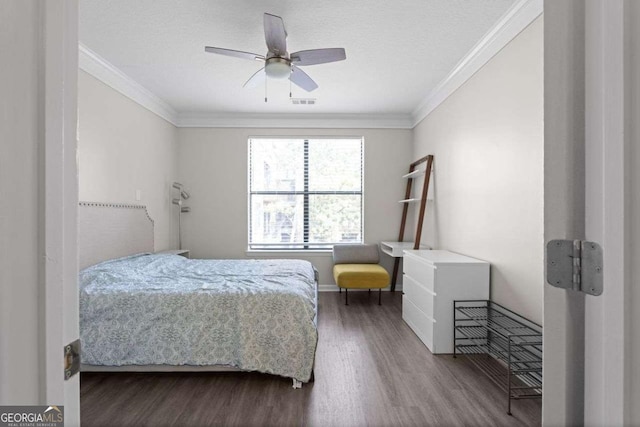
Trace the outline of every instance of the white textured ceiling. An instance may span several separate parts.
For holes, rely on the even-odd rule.
[[[182,113],[335,113],[410,114],[513,4],[516,0],[325,0],[80,0],[80,42]],[[316,106],[292,105],[288,99],[289,86],[288,82],[269,80],[269,103],[264,103],[264,87],[243,90],[242,83],[261,67],[261,63],[205,53],[203,46],[207,45],[266,54],[262,21],[264,11],[283,17],[288,36],[289,52],[326,47],[345,47],[347,61],[304,67],[305,71],[319,84],[318,90],[308,93],[294,86],[292,96],[317,98]]]

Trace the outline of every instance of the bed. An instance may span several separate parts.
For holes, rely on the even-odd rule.
[[[153,223],[143,206],[90,203],[82,202],[79,209],[80,283],[80,332],[82,343],[82,371],[162,371],[235,370],[256,371],[292,378],[295,388],[312,379],[317,337],[317,273],[309,262],[298,260],[191,260],[175,254],[153,253]]]

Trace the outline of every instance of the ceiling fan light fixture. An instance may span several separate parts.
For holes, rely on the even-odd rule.
[[[291,73],[291,68],[290,63],[287,59],[276,57],[267,59],[265,67],[265,72],[268,77],[276,79],[284,79],[289,77]]]

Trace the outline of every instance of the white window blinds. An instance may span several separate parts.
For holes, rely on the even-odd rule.
[[[249,249],[329,249],[336,243],[361,243],[363,239],[363,138],[250,138],[249,143]]]

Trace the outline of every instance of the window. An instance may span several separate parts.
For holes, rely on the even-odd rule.
[[[361,243],[363,239],[363,138],[250,138],[249,143],[249,249],[265,250],[316,249],[329,249],[336,243]]]

